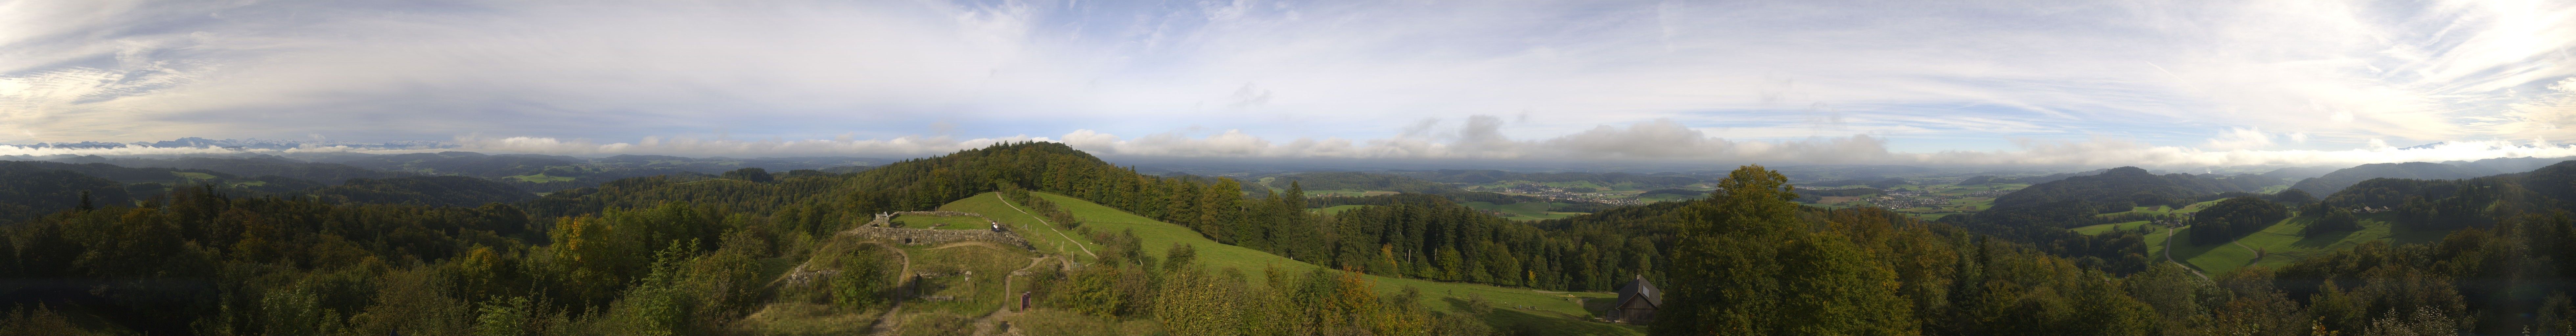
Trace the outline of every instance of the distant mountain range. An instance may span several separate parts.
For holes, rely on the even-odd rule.
[[[34,148],[125,148],[140,147],[163,148],[197,148],[264,149],[278,150],[311,147],[338,146],[369,149],[438,149],[459,148],[456,143],[441,141],[346,142],[340,141],[305,140],[237,139],[209,139],[197,137],[188,137],[165,141],[120,143],[116,142],[79,142],[16,144],[11,146]]]
[[[2305,179],[2293,185],[2291,189],[2297,189],[2318,195],[2333,194],[2362,181],[2378,178],[2431,179],[2460,179],[2499,174],[2500,172],[2490,169],[2466,167],[2447,164],[2422,162],[2367,164],[2335,171],[2318,177]]]
[[[2214,174],[2170,174],[2158,175],[2138,167],[2121,167],[2107,169],[2090,175],[2070,176],[2060,180],[2041,183],[1995,198],[1992,207],[1973,216],[1976,221],[2007,226],[2088,224],[2095,214],[2123,211],[2140,206],[2179,206],[2199,201],[2206,195],[2252,192],[2281,184],[2280,180],[2253,174],[2222,176]]]
[[[2499,158],[2470,161],[2448,161],[2440,163],[2417,162],[2368,164],[2337,170],[2311,178],[2304,179],[2293,185],[2291,189],[2299,189],[2315,195],[2330,195],[2363,181],[2378,178],[2393,178],[2427,180],[2463,179],[2502,174],[2529,172],[2539,168],[2576,158],[2525,158]]]

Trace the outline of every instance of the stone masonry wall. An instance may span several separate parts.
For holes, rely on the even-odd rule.
[[[882,239],[890,242],[908,245],[933,245],[969,241],[983,241],[999,243],[1034,250],[1032,246],[1023,238],[1015,234],[981,229],[959,230],[893,228],[877,226],[862,226],[843,233],[864,239]]]
[[[879,213],[874,216],[873,220],[862,226],[877,227],[886,227],[890,226],[890,221],[892,217],[903,215],[957,216],[966,216],[983,217],[981,214],[952,211],[905,211],[903,212],[897,212]],[[988,222],[992,221],[988,218],[986,218]]]

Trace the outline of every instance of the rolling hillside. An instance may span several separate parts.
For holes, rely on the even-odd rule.
[[[1381,277],[1370,275],[1380,292],[1395,293],[1408,286],[1418,288],[1426,297],[1425,304],[1433,310],[1460,311],[1458,304],[1471,295],[1479,295],[1496,303],[1496,312],[1484,318],[1497,329],[1510,330],[1512,326],[1538,324],[1547,330],[1569,334],[1643,334],[1643,328],[1588,322],[1593,314],[1573,298],[1604,299],[1613,297],[1610,293],[1568,293],[1472,284]],[[1083,227],[1092,232],[1117,232],[1131,230],[1141,239],[1148,255],[1163,255],[1174,243],[1189,244],[1196,248],[1199,262],[1214,268],[1236,268],[1255,278],[1261,278],[1264,270],[1274,266],[1283,271],[1302,274],[1319,266],[1242,247],[1217,243],[1183,226],[1157,221],[1076,198],[1052,194],[1032,192],[1062,206],[1084,222]],[[981,213],[1003,223],[1024,236],[1043,252],[1088,260],[1093,258],[1085,251],[1096,252],[1103,248],[1074,229],[1066,229],[1042,223],[1039,217],[1022,213],[1027,208],[1006,203],[997,193],[984,193],[941,206],[940,210]]]
[[[2322,234],[2314,237],[2303,237],[2298,233],[2317,218],[2311,215],[2286,219],[2260,231],[2224,244],[2193,245],[2177,240],[2170,245],[2171,257],[2213,276],[2249,266],[2279,267],[2285,266],[2307,257],[2345,249],[2372,241],[2383,241],[2398,245],[2424,243],[2440,239],[2450,231],[2409,230],[2395,227],[2387,214],[2363,215],[2362,230]],[[2185,234],[2189,226],[2148,235],[2149,253],[2160,260],[2167,247],[2166,242],[2172,235]]]
[[[2315,195],[2331,195],[2362,181],[2378,178],[2393,178],[2427,180],[2452,179],[2464,179],[2498,174],[2495,170],[2425,162],[2367,164],[2335,171],[2318,177],[2302,180],[2292,186],[2292,189],[2300,189]]]

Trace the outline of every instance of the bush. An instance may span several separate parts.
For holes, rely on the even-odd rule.
[[[1484,322],[1472,315],[1464,314],[1438,313],[1434,312],[1431,335],[1493,335],[1497,332]]]
[[[854,249],[851,253],[841,256],[835,264],[841,272],[831,279],[829,286],[833,302],[837,306],[854,310],[883,302],[883,292],[891,287],[887,279],[889,271],[874,245],[862,245],[864,248]]]

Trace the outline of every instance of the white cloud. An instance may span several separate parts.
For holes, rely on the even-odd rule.
[[[2256,149],[2270,147],[2275,144],[2271,135],[2263,132],[2258,128],[2234,128],[2207,142],[2206,147],[2210,148],[2234,150],[2239,149]],[[2304,142],[2304,134],[2293,136],[2296,142]]]
[[[677,155],[744,157],[760,157],[818,155],[882,155],[912,157],[945,154],[961,150],[985,147],[996,143],[1027,141],[1054,141],[1046,138],[1021,136],[994,138],[956,139],[944,136],[910,136],[887,139],[852,140],[745,140],[647,137],[635,142],[602,143],[585,140],[567,140],[545,137],[499,137],[461,136],[455,140],[459,150],[568,155],[656,154]]]
[[[1885,164],[1999,166],[2003,165],[2204,167],[2209,166],[2355,164],[2422,161],[2432,162],[2510,157],[2576,157],[2576,146],[2552,145],[2540,140],[2521,145],[2505,141],[2452,141],[2429,148],[2397,149],[2373,138],[2367,148],[2344,150],[2268,150],[2270,136],[2252,128],[2233,130],[2211,142],[2235,147],[2217,149],[2179,146],[2154,146],[2100,135],[2085,141],[2018,139],[2016,149],[1987,151],[1895,152],[1886,148],[1887,139],[1867,135],[1776,141],[1738,141],[1721,138],[1665,120],[1636,123],[1623,127],[1604,125],[1573,134],[1537,140],[1514,140],[1493,135],[1495,124],[1476,122],[1481,116],[1451,132],[1419,130],[1393,137],[1363,141],[1361,146],[1344,139],[1301,139],[1279,144],[1236,130],[1195,138],[1176,133],[1157,134],[1130,140],[1090,130],[1078,130],[1063,137],[1070,146],[1105,155],[1210,157],[1410,159],[1510,159],[1540,161],[1673,162],[1793,164]],[[1434,133],[1451,134],[1446,136],[1421,136]]]
[[[1979,151],[1956,150],[1925,153],[1890,151],[1887,138],[1867,135],[1780,140],[1732,140],[1666,120],[1599,126],[1571,134],[1527,140],[1504,137],[1500,117],[1478,116],[1451,128],[1430,128],[1436,121],[1394,136],[1368,139],[1310,138],[1276,141],[1236,129],[1200,135],[1173,131],[1129,138],[1092,130],[1077,130],[1056,138],[1022,136],[963,139],[940,136],[908,136],[880,139],[753,140],[646,137],[634,141],[614,142],[520,136],[505,137],[459,136],[432,149],[387,149],[368,147],[310,145],[288,149],[231,149],[212,147],[61,148],[0,145],[0,155],[169,155],[263,153],[271,154],[331,152],[388,154],[447,150],[592,156],[624,154],[749,157],[812,156],[866,156],[900,158],[938,155],[1005,142],[1054,141],[1103,156],[1213,158],[1316,158],[1394,160],[1449,159],[1512,160],[1531,162],[1675,163],[1796,165],[1801,164],[1891,164],[1953,166],[2143,166],[2176,168],[2251,165],[2308,165],[2467,160],[2506,157],[2576,157],[2576,146],[2552,144],[2538,137],[2523,145],[2505,141],[2451,141],[2425,148],[2399,149],[2372,138],[2367,147],[2343,150],[2288,150],[2241,146],[2231,149],[2151,145],[2104,135],[2081,141],[2015,139],[2016,149]],[[2240,129],[2228,133],[2235,138],[2269,138],[2258,130]]]
[[[1888,138],[2065,138],[2112,133],[2143,144],[2250,151],[2286,133],[2292,143],[2315,146],[2355,145],[2379,138],[2411,143],[2567,134],[2568,76],[2576,76],[2575,2],[2457,1],[2362,3],[2335,0],[2230,2],[1970,2],[1936,6],[1861,6],[1832,2],[1414,2],[1220,3],[1072,2],[1017,3],[783,1],[754,3],[463,1],[439,7],[400,7],[377,2],[273,2],[179,3],[134,0],[32,1],[0,4],[0,30],[0,141],[129,141],[191,136],[393,140],[499,133],[551,139],[627,139],[684,134],[793,138],[852,134],[899,140],[934,121],[951,122],[960,137],[1049,134],[1072,128],[1142,135],[1192,124],[1298,140],[1269,142],[1247,135],[1136,138],[1128,150],[1175,155],[1264,155],[1277,151],[1355,156],[1480,156],[1655,157],[1713,151],[1760,157],[1802,157],[1776,151],[1841,146],[1885,146]],[[1503,133],[1379,138],[1372,126],[1495,112],[1531,111]],[[1609,141],[1674,142],[1680,149],[1563,152]],[[2266,137],[2207,142],[2206,129],[2266,129]],[[1586,136],[1606,123],[1631,136],[1617,139]],[[781,141],[781,149],[833,148]],[[1991,139],[1981,150],[2019,148]],[[1706,131],[1688,142],[1675,129]]]

